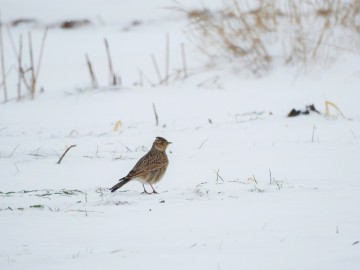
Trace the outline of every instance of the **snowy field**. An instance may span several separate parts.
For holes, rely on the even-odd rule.
[[[174,2],[165,0],[147,1],[83,0],[79,1],[13,0],[0,0],[1,19],[6,24],[20,18],[36,19],[33,23],[10,28],[14,40],[23,35],[25,48],[27,32],[32,32],[36,60],[45,27],[49,27],[38,84],[45,89],[32,100],[26,98],[16,102],[17,76],[13,71],[6,80],[10,102],[0,104],[0,269],[207,269],[360,269],[360,82],[359,53],[341,53],[334,65],[326,68],[319,66],[306,73],[281,66],[273,68],[266,76],[259,78],[230,72],[231,68],[226,67],[210,70],[201,69],[204,59],[189,43],[183,32],[188,22],[185,15],[170,9]],[[173,142],[168,149],[170,164],[163,180],[156,187],[158,195],[143,195],[140,182],[129,183],[114,194],[108,189],[129,172],[139,158],[147,152],[156,136],[161,136]],[[182,67],[181,44],[185,44],[188,69],[199,74],[154,87],[158,78],[150,55],[156,56],[162,76],[165,72],[166,33],[170,41],[170,73]],[[103,38],[108,38],[115,71],[121,75],[122,86],[108,87],[108,70]],[[69,19],[90,19],[91,25],[76,29],[60,29],[54,25]],[[90,57],[101,88],[92,90],[85,59],[86,52]],[[4,27],[4,46],[7,70],[16,62],[7,33]],[[321,113],[288,118],[291,109],[302,109],[313,103]],[[324,117],[326,99],[336,104],[345,117],[330,107],[330,117]],[[59,164],[58,159],[70,145],[75,145]],[[153,103],[159,117],[159,126],[155,125]],[[141,87],[139,76],[140,72],[144,75]],[[219,1],[208,1],[215,6]]]

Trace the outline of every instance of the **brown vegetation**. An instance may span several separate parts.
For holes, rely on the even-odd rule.
[[[360,1],[356,0],[343,1],[337,0],[304,1],[300,0],[286,0],[282,1],[268,0],[249,1],[245,0],[223,0],[223,7],[219,10],[211,11],[207,8],[191,10],[182,7],[175,7],[180,11],[185,12],[190,22],[187,33],[193,44],[210,59],[210,63],[215,65],[220,62],[232,62],[246,70],[250,70],[254,75],[261,75],[268,70],[276,59],[281,59],[283,63],[290,65],[296,65],[301,68],[307,68],[309,64],[329,64],[339,50],[346,50],[360,54],[359,38],[360,26]]]

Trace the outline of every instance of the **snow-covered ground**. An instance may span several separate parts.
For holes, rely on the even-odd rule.
[[[94,25],[74,30],[49,29],[39,79],[45,91],[31,100],[16,101],[16,75],[9,75],[8,90],[11,101],[0,106],[0,269],[141,269],[360,269],[360,130],[359,87],[360,83],[359,54],[342,54],[333,67],[316,67],[306,74],[284,67],[273,68],[263,79],[232,74],[227,67],[201,72],[197,75],[162,86],[152,87],[150,83],[157,83],[157,76],[151,60],[152,53],[157,59],[161,73],[165,73],[165,42],[167,32],[170,37],[170,72],[182,68],[181,43],[186,44],[189,69],[199,70],[203,59],[188,43],[183,31],[187,22],[185,16],[170,9],[174,2],[165,0],[149,1],[93,1],[0,0],[1,18],[6,23],[19,18],[34,18],[38,23],[10,28],[15,40],[31,30],[36,54],[39,50],[44,27],[69,19],[90,19]],[[134,181],[112,195],[108,189],[129,171],[140,157],[146,153],[156,136],[162,136],[173,142],[168,151],[170,165],[164,178],[156,187],[159,195],[142,195],[142,185]],[[103,43],[105,36],[109,41],[115,69],[122,76],[122,87],[103,87],[92,90],[84,56],[88,52],[101,86],[106,86],[108,78],[106,55]],[[287,119],[286,114],[293,108],[302,109],[311,103],[324,114],[326,100],[334,102],[344,114],[344,119],[332,108],[328,118],[317,113]],[[4,31],[7,68],[16,63],[6,31]],[[69,151],[60,164],[55,164],[69,145],[77,145]],[[139,69],[144,73],[144,87],[139,87]],[[159,116],[159,126],[155,125],[153,102]],[[114,132],[114,126],[119,120],[122,125]],[[134,20],[142,23],[133,25]]]

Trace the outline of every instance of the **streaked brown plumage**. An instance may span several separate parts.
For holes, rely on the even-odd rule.
[[[119,180],[120,182],[110,188],[111,192],[114,192],[121,187],[127,183],[132,180],[136,180],[141,181],[144,189],[144,193],[148,193],[145,188],[144,183],[150,185],[153,191],[152,193],[157,193],[152,185],[160,181],[164,175],[166,171],[167,167],[169,163],[166,153],[166,148],[172,142],[169,142],[165,139],[157,136],[149,152],[139,160],[131,171],[124,177]]]

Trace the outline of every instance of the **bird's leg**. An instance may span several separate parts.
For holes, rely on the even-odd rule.
[[[150,194],[152,193],[147,192],[145,188],[144,184],[142,184],[144,191],[140,194]]]
[[[152,185],[151,183],[150,185],[153,191],[152,194],[158,194]]]

